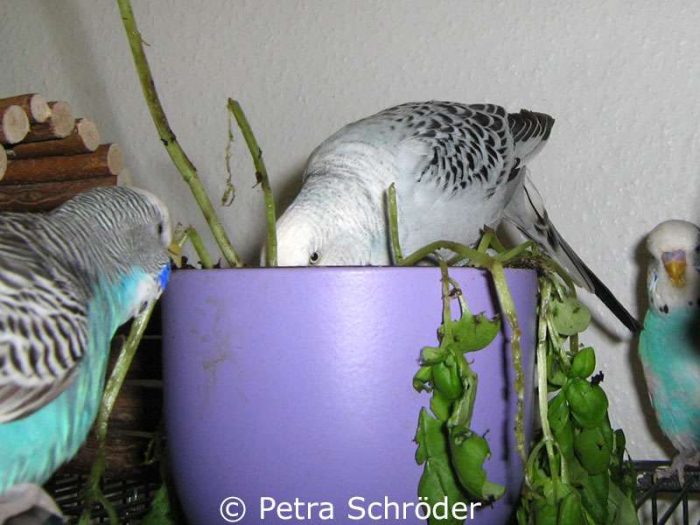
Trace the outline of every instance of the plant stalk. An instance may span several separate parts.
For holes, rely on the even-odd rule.
[[[117,0],[123,23],[145,99],[159,135],[170,157],[184,180],[188,185],[208,224],[224,258],[230,266],[242,267],[243,262],[233,247],[228,236],[219,219],[211,201],[198,176],[196,169],[178,142],[169,124],[158,95],[149,65],[144,51],[142,38],[137,26],[130,0]]]
[[[266,213],[267,237],[267,248],[265,252],[266,262],[266,266],[277,266],[276,213],[274,199],[269,181],[267,170],[262,157],[262,151],[259,146],[251,127],[239,103],[229,97],[228,102],[228,109],[234,116],[244,138],[252,158],[256,172],[255,174],[257,182],[261,183],[264,198]]]
[[[387,200],[389,221],[390,243],[392,254],[392,259],[396,265],[401,265],[403,260],[403,256],[400,244],[398,221],[398,213],[395,183],[392,183],[387,190]]]
[[[106,460],[105,449],[110,417],[115,403],[154,309],[156,301],[152,301],[143,313],[134,319],[128,337],[121,348],[116,362],[105,388],[95,426],[95,431],[98,444],[97,458],[92,466],[86,486],[86,494],[85,507],[80,519],[80,525],[87,525],[90,521],[90,513],[93,502],[98,501],[108,513],[111,525],[118,525],[119,521],[116,511],[100,490],[100,482],[106,467]]]
[[[549,302],[551,294],[551,284],[549,280],[545,278],[540,280],[540,301],[538,325],[538,331],[536,355],[537,363],[538,403],[543,435],[543,439],[547,454],[552,475],[556,479],[555,457],[553,447],[554,438],[548,420],[548,395],[547,372],[547,338],[548,326],[547,319],[549,308]]]
[[[524,430],[524,400],[525,380],[522,361],[522,349],[520,343],[522,334],[517,317],[515,305],[506,280],[504,269],[501,263],[494,260],[489,269],[490,269],[498,298],[505,315],[506,320],[511,327],[511,336],[510,340],[511,352],[515,374],[515,388],[517,395],[517,406],[515,426],[516,445],[524,463],[527,459]]]

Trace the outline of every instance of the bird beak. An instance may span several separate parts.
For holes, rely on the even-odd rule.
[[[175,263],[179,268],[182,264],[182,248],[177,242],[173,241],[168,247],[168,254]]]
[[[662,255],[662,260],[665,269],[670,278],[672,285],[679,288],[683,287],[686,282],[686,269],[687,265],[685,252],[682,249],[670,252],[664,252]]]

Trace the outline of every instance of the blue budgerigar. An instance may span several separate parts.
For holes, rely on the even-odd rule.
[[[79,195],[48,214],[0,214],[0,522],[35,506],[56,510],[48,496],[39,488],[57,468],[74,455],[85,439],[99,409],[111,339],[118,327],[136,315],[160,295],[168,280],[170,265],[167,248],[170,242],[171,226],[167,209],[156,197],[144,191],[123,187],[96,189]]]
[[[647,246],[652,258],[648,271],[647,281],[649,305],[640,339],[639,351],[651,400],[660,426],[678,452],[668,473],[677,472],[682,482],[684,465],[700,463],[700,228],[686,221],[672,220],[659,224],[647,237]]]
[[[513,223],[528,237],[544,246],[581,286],[595,293],[628,328],[637,332],[639,324],[564,240],[549,219],[539,194],[527,176],[527,164],[543,147],[550,135],[555,119],[545,114],[523,110],[518,113],[509,113],[502,107],[490,104],[467,105],[449,102],[422,102],[399,105],[344,127],[325,141],[312,153],[306,168],[301,192],[278,221],[278,264],[289,266],[322,265],[386,265],[391,264],[384,195],[391,183],[396,185],[400,241],[404,252],[409,253],[434,241],[446,240],[469,244],[477,242],[484,226],[496,226],[503,220]]]

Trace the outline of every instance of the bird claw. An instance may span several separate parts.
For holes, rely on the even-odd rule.
[[[677,475],[681,487],[685,484],[685,474],[684,470],[686,466],[700,466],[700,453],[690,454],[678,453],[673,459],[671,465],[667,467],[665,466],[657,468],[654,474],[654,479],[657,480],[670,478]]]
[[[29,525],[60,524],[64,523],[60,510],[51,497],[38,485],[25,483],[16,485],[0,496],[0,523],[6,525]]]

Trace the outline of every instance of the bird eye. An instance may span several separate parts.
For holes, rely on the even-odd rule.
[[[157,228],[158,235],[162,235],[164,230],[164,226],[162,222],[160,223],[158,223]]]
[[[309,263],[312,265],[317,265],[320,259],[320,256],[318,252],[314,252],[310,255],[309,259]]]

